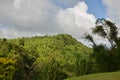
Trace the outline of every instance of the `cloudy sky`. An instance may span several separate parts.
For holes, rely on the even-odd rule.
[[[120,24],[120,12],[119,8],[120,2],[119,0],[0,0],[0,37],[3,38],[3,37],[8,38],[24,37],[28,36],[41,35],[47,35],[45,34],[51,35],[55,34],[64,33],[70,34],[77,38],[78,38],[82,37],[85,32],[90,33],[90,29],[92,26],[93,28],[95,24],[94,24],[97,18],[105,18],[109,19],[113,21],[119,26]]]

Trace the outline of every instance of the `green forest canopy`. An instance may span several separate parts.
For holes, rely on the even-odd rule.
[[[89,63],[93,62],[89,57],[93,50],[85,46],[79,42],[74,38],[70,35],[66,34],[58,34],[60,35],[48,36],[37,36],[29,38],[24,38],[12,39],[6,40],[8,39],[1,39],[0,42],[0,59],[6,59],[8,62],[8,60],[12,61],[7,63],[10,63],[12,67],[11,66],[10,70],[5,70],[4,68],[10,67],[7,64],[6,67],[2,67],[4,71],[5,72],[0,73],[0,78],[3,79],[5,78],[4,75],[8,77],[9,79],[10,80],[40,80],[38,79],[45,80],[61,80],[70,77],[82,75],[91,73],[91,71],[92,65]],[[3,60],[0,65],[3,66],[5,65]],[[9,72],[12,71],[12,73]],[[5,80],[7,80],[6,78]]]

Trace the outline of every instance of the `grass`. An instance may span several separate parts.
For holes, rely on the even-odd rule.
[[[120,80],[120,72],[113,72],[111,73],[105,73],[93,74],[82,76],[73,78],[65,79],[68,80]]]

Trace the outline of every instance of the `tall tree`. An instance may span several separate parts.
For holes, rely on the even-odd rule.
[[[107,39],[110,44],[110,48],[107,47],[103,44],[99,44],[99,45],[94,42],[96,41],[94,41],[92,36],[88,34],[89,35],[87,35],[84,37],[93,43],[93,55],[92,55],[96,60],[96,62],[99,66],[100,69],[101,67],[100,71],[115,71],[120,69],[120,37],[118,35],[118,27],[116,27],[115,23],[112,22],[108,20],[101,18],[103,19],[99,19],[96,21],[96,25],[92,30],[93,34],[96,34],[100,36],[105,39]]]

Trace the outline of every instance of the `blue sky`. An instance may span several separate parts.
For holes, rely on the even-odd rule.
[[[88,13],[94,14],[96,17],[97,18],[106,18],[107,17],[106,13],[106,9],[105,4],[104,6],[102,0],[85,0],[85,1],[88,6]]]

